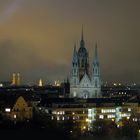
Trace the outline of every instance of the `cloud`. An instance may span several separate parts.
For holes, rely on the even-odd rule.
[[[134,0],[135,1],[129,0],[125,1],[119,0],[115,1],[109,0],[105,1],[99,0],[82,0],[78,1],[72,0],[26,0],[20,2],[13,0],[0,0],[0,9],[3,16],[1,21],[5,24],[0,24],[0,62],[2,66],[0,70],[0,79],[8,79],[8,76],[14,71],[21,71],[25,81],[35,81],[39,78],[50,80],[59,79],[59,78],[64,79],[69,74],[70,70],[73,48],[74,42],[77,41],[77,48],[79,48],[79,42],[81,35],[81,25],[84,24],[84,37],[86,44],[86,46],[90,54],[90,59],[92,62],[94,44],[96,40],[98,41],[99,55],[101,66],[102,77],[103,81],[121,81],[126,82],[130,81],[140,82],[140,78],[138,76],[140,69],[140,62],[139,64],[140,56],[139,54],[140,50],[140,43],[139,39],[140,33],[140,20],[139,15],[140,11],[139,4],[140,6],[140,1]],[[10,41],[6,41],[8,37]],[[24,2],[24,4],[20,3]]]
[[[7,19],[11,17],[20,7],[23,1],[24,0],[16,0],[12,1],[9,5],[5,7],[3,11],[1,12],[0,17],[0,24],[4,23]]]
[[[11,80],[11,77],[12,73],[21,73],[21,74],[23,81],[21,82],[25,83],[28,82],[28,83],[32,82],[37,82],[38,79],[41,78],[46,81],[48,82],[52,82],[57,79],[63,80],[64,78],[68,76],[67,72],[67,68],[68,66],[65,62],[63,63],[59,63],[56,61],[51,61],[45,60],[35,51],[32,46],[23,42],[17,42],[10,40],[3,40],[5,41],[0,41],[0,62],[1,66],[0,73],[1,77],[0,78],[2,80]]]

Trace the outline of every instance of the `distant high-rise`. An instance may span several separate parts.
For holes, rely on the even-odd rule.
[[[12,85],[16,85],[16,74],[14,72],[12,75]]]
[[[20,73],[17,73],[17,86],[20,86],[21,84],[21,80]]]
[[[95,48],[94,57],[92,65],[92,72],[90,76],[89,71],[89,60],[88,53],[86,49],[85,44],[83,37],[83,27],[82,30],[82,34],[80,43],[80,47],[78,51],[78,53],[76,49],[76,44],[75,44],[73,53],[72,66],[70,77],[70,97],[83,98],[94,98],[101,97],[101,86],[100,69],[99,60],[98,56],[98,52],[97,43],[95,44]]]
[[[43,85],[43,83],[42,79],[40,79],[38,85],[40,87],[44,86]]]
[[[13,73],[12,76],[12,85],[19,86],[21,85],[21,78],[20,73],[15,74],[17,73]]]

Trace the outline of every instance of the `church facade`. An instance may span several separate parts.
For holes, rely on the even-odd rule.
[[[95,45],[94,59],[93,59],[91,67],[91,74],[89,71],[89,56],[87,50],[85,46],[85,42],[83,36],[83,31],[82,29],[82,34],[80,43],[80,47],[77,52],[76,45],[76,43],[74,47],[73,54],[72,65],[70,75],[70,98],[96,98],[101,97],[101,82],[100,71],[100,67],[98,55],[97,42]]]

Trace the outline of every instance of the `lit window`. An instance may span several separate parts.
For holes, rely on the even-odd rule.
[[[125,117],[130,117],[132,115],[124,113],[120,116]]]
[[[131,108],[128,108],[129,113],[131,110]]]
[[[91,121],[87,118],[86,117],[86,122],[87,122]]]
[[[10,108],[6,108],[5,111],[6,112],[10,112],[12,110]]]
[[[74,91],[74,97],[76,97],[76,91]]]
[[[115,115],[111,114],[113,115],[108,115],[107,117],[108,119],[113,118],[115,118]]]
[[[99,118],[102,119],[105,117],[103,115],[99,115]]]
[[[86,126],[83,126],[84,131],[86,128]]]
[[[3,84],[0,84],[0,87],[3,87]]]
[[[53,111],[52,114],[57,114],[57,112],[55,111]]]
[[[48,109],[45,109],[45,112],[48,113],[49,113]]]
[[[15,120],[17,116],[15,115],[17,114],[14,114],[14,118]]]
[[[133,118],[133,121],[137,122],[139,120],[137,118]]]
[[[59,111],[58,115],[59,114],[61,114],[61,115],[66,113],[63,111]]]
[[[129,118],[131,117],[127,117],[127,120],[131,119]]]
[[[117,111],[114,109],[102,109],[101,112],[104,113],[111,113],[109,112],[115,113]]]
[[[57,117],[57,120],[60,120],[60,117]]]

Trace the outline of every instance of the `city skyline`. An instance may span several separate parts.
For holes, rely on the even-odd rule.
[[[139,16],[140,9],[139,8],[140,2],[136,0],[132,2],[131,0],[117,1],[109,0],[105,1],[99,0],[78,1],[70,0],[72,1],[58,0],[32,0],[28,1],[24,0],[1,0],[0,5],[0,56],[1,69],[0,72],[0,81],[11,80],[12,73],[21,73],[24,82],[36,82],[41,78],[46,81],[62,80],[67,78],[69,76],[72,58],[74,43],[76,42],[77,49],[79,46],[81,35],[81,26],[84,25],[84,38],[86,45],[90,53],[90,59],[94,53],[95,42],[97,41],[101,67],[101,74],[103,82],[109,81],[129,83],[132,82],[140,83],[140,79],[137,74],[140,70],[139,58],[140,44],[139,40],[140,30],[139,25],[140,21]]]

